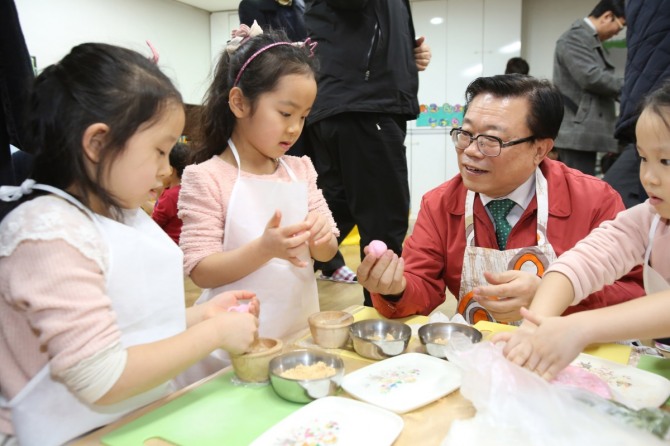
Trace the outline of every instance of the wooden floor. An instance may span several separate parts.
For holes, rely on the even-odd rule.
[[[363,305],[363,287],[357,284],[347,284],[321,280],[317,280],[321,310],[341,310],[353,305]],[[359,250],[359,245],[344,245],[339,248],[345,259],[346,265],[355,272],[360,263]],[[200,289],[189,279],[185,277],[185,283],[186,305],[189,306],[193,304],[200,294]],[[455,309],[455,300],[449,293],[446,302],[438,307],[435,311],[440,311],[451,317],[454,313]]]

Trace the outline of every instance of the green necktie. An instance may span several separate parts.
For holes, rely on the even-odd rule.
[[[500,250],[505,250],[506,245],[509,234],[512,228],[506,218],[509,213],[516,203],[510,199],[502,199],[500,200],[495,200],[491,201],[486,205],[493,217],[495,224],[497,242]]]

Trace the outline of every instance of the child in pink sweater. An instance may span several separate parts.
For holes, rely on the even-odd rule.
[[[506,341],[504,352],[508,359],[541,375],[550,380],[576,357],[588,344],[629,339],[646,339],[670,336],[670,262],[666,250],[670,250],[670,81],[648,96],[636,126],[637,149],[641,158],[640,179],[649,197],[646,202],[622,212],[613,220],[602,224],[572,249],[564,253],[546,272],[529,310],[523,308],[522,313],[526,320],[516,332],[497,334],[493,342]],[[644,268],[644,281],[646,296],[614,306],[578,313],[563,317],[542,317],[558,305],[573,305],[589,294],[616,280],[641,263]]]
[[[259,332],[261,336],[285,338],[307,327],[307,316],[319,310],[318,295],[312,260],[330,260],[337,251],[337,231],[331,213],[316,183],[316,172],[308,157],[297,158],[285,154],[299,137],[316,95],[312,52],[314,44],[288,42],[282,33],[262,33],[257,24],[250,28],[242,25],[222,56],[204,105],[203,135],[196,140],[196,164],[185,168],[179,200],[179,215],[183,222],[180,245],[185,255],[185,269],[195,284],[205,289],[198,302],[205,302],[217,293],[229,289],[248,289],[256,294],[263,307],[260,317]]]
[[[14,435],[21,446],[57,446],[114,420],[175,390],[172,379],[220,347],[237,354],[247,350],[257,334],[258,303],[251,292],[238,291],[222,294],[203,305],[185,310],[181,251],[139,206],[169,173],[168,155],[183,130],[185,118],[181,94],[155,64],[137,52],[107,44],[79,44],[58,63],[47,68],[36,78],[30,102],[28,149],[36,154],[32,176],[19,187],[1,187],[0,231],[0,433]],[[227,312],[230,307],[239,305],[238,298],[251,302],[250,313]]]

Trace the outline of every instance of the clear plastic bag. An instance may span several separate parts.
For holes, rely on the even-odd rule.
[[[448,359],[464,370],[461,394],[471,401],[478,412],[472,419],[454,421],[442,446],[482,445],[489,444],[500,446],[523,446],[528,445],[555,446],[634,445],[668,445],[648,432],[637,428],[600,410],[597,405],[584,403],[596,397],[583,391],[551,384],[535,374],[508,361],[502,356],[502,346],[483,341],[468,348],[458,347],[450,348],[447,353]]]

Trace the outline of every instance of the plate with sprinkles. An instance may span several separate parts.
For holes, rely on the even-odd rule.
[[[364,444],[368,446],[389,446],[394,442],[402,430],[405,423],[399,415],[369,404],[344,397],[328,396],[314,401],[304,406],[281,421],[265,432],[253,442],[251,446],[307,446],[346,445]]]
[[[413,410],[428,404],[456,390],[460,387],[462,379],[460,369],[448,361],[420,353],[408,353],[383,360],[345,375],[342,384],[342,388],[353,397],[400,414]]]

